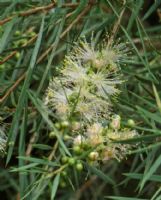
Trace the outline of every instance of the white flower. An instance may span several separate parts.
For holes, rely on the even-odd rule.
[[[126,43],[120,43],[119,40],[115,42],[118,42],[116,43],[110,41],[106,42],[100,47],[96,46],[95,43],[93,36],[89,44],[84,38],[84,40],[80,42],[79,47],[78,44],[75,48],[75,53],[72,55],[75,57],[79,60],[81,60],[85,63],[89,63],[93,65],[93,67],[97,68],[98,69],[104,68],[110,65],[110,66],[118,68],[119,65],[126,60],[129,49],[126,47]]]
[[[103,100],[96,97],[92,98],[94,99],[84,99],[83,101],[79,101],[76,107],[76,111],[80,114],[82,120],[87,121],[97,121],[102,118],[107,118],[110,112],[109,111],[109,106],[108,102]]]
[[[115,44],[114,42],[110,43],[104,44],[104,48],[102,48],[102,55],[106,64],[109,64],[113,66],[120,65],[120,63],[124,62],[126,60],[128,52],[129,52],[129,50],[126,45],[126,43],[121,43],[118,41],[117,40]]]
[[[75,137],[73,143],[75,146],[78,146],[84,143],[85,141],[85,140],[84,136],[79,135]]]
[[[118,115],[114,115],[112,118],[112,122],[111,120],[110,127],[115,130],[116,130],[120,129],[121,119],[122,118]]]
[[[101,124],[99,123],[95,123],[93,124],[87,128],[87,130],[86,135],[89,141],[89,142],[93,147],[93,145],[95,146],[99,144],[103,143],[103,139],[102,134],[103,128]]]
[[[137,136],[138,134],[136,130],[124,129],[119,131],[114,130],[116,131],[111,130],[107,132],[107,137],[112,140],[117,140],[119,141],[124,140],[131,139]]]
[[[85,64],[86,63],[90,61],[92,62],[92,61],[97,59],[97,55],[98,53],[99,52],[95,51],[95,47],[94,42],[93,43],[91,39],[91,43],[86,43],[88,42],[84,39],[85,40],[80,42],[80,46],[77,46],[75,49],[75,53],[76,57],[78,60],[82,60]]]
[[[57,111],[55,112],[61,117],[67,116],[68,113],[69,115],[69,111],[70,111],[68,99],[71,94],[72,94],[72,90],[71,90],[68,88],[62,86],[61,82],[57,79],[56,79],[51,82],[50,83],[47,93],[46,100],[46,104],[50,104],[48,105]]]
[[[109,73],[108,75],[108,70],[101,70],[103,71],[99,71],[96,73],[91,74],[91,80],[90,78],[92,85],[94,85],[96,88],[96,93],[100,96],[105,97],[103,98],[108,98],[110,96],[118,93],[120,91],[116,88],[117,84],[121,84],[122,82],[118,77],[110,78],[109,79],[110,75]],[[112,77],[112,74],[111,75]]]
[[[62,80],[65,81],[63,82],[68,84],[73,83],[78,84],[80,86],[84,85],[87,80],[88,82],[87,69],[83,67],[82,66],[81,64],[78,60],[77,62],[72,60],[70,57],[67,57],[65,61],[65,66],[62,70],[61,72],[63,75],[63,76]]]
[[[102,133],[103,128],[101,124],[99,123],[96,123],[92,124],[92,125],[88,127],[87,131],[87,135],[89,136],[98,135]]]

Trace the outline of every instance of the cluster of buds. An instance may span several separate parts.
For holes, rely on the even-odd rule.
[[[31,28],[27,30],[28,31],[24,33],[19,30],[15,31],[14,36],[14,40],[12,44],[12,45],[14,48],[18,48],[26,45],[29,39],[30,39],[36,35],[36,33],[34,31],[34,27],[31,27]],[[15,58],[18,60],[20,56],[20,52],[17,51],[16,55],[15,53]]]
[[[55,118],[53,120],[55,123],[55,127],[59,129],[61,133],[65,129],[63,137],[65,141],[68,140],[67,145],[71,145],[75,154],[80,154],[85,151],[89,152],[87,161],[97,162],[98,161],[106,161],[110,159],[115,159],[120,160],[125,157],[125,155],[132,145],[118,143],[118,141],[130,139],[136,136],[137,132],[133,129],[134,123],[133,119],[129,121],[130,126],[124,128],[121,123],[121,119],[119,115],[113,115],[112,110],[112,99],[116,97],[119,92],[118,85],[123,82],[120,67],[120,63],[124,62],[127,52],[124,43],[120,43],[116,45],[109,43],[105,44],[100,47],[96,46],[94,40],[89,44],[85,39],[79,43],[80,44],[75,47],[72,53],[65,58],[63,66],[59,68],[59,75],[51,80],[48,88],[46,92],[45,103],[54,113]],[[74,163],[75,162],[70,160],[69,164]],[[66,127],[62,126],[66,123]]]
[[[127,124],[129,125],[126,127],[121,124],[121,119],[119,115],[114,115],[110,121],[109,119],[109,124],[103,126],[103,125],[99,123],[95,123],[87,127],[86,133],[85,131],[82,136],[80,135],[75,136],[73,142],[73,147],[74,149],[79,146],[81,150],[85,148],[83,147],[94,150],[89,153],[89,157],[90,161],[106,161],[112,159],[116,159],[120,161],[120,160],[124,158],[130,149],[131,149],[132,145],[128,144],[122,144],[118,142],[121,141],[131,139],[137,136],[139,136],[138,135],[137,131],[132,128],[134,127],[130,127],[129,120],[128,120]],[[130,122],[133,121],[133,125],[134,125],[134,121],[130,118]]]

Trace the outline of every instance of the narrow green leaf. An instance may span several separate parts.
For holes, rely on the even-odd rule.
[[[40,164],[38,163],[30,163],[32,164],[25,165],[21,167],[16,168],[11,170],[11,172],[14,172],[21,171],[35,167]]]
[[[56,166],[60,166],[55,162],[54,162],[42,159],[33,157],[30,157],[20,156],[17,158],[27,161],[33,162],[43,165],[47,166],[46,165],[53,167]]]
[[[152,85],[154,93],[156,100],[157,105],[160,112],[161,114],[161,100],[158,93],[156,88],[154,84]]]
[[[60,178],[60,174],[57,174],[53,182],[51,194],[51,200],[54,200],[55,198],[56,193],[58,188]]]
[[[143,18],[143,20],[145,20],[158,8],[161,3],[161,0],[156,0],[156,2],[155,0],[153,4],[145,14]]]
[[[144,174],[143,178],[140,185],[140,190],[142,190],[145,184],[155,172],[161,164],[161,154],[155,161],[154,163],[149,169],[146,174]]]
[[[38,99],[34,93],[33,94],[31,90],[29,93],[29,96],[31,100],[37,109],[40,113],[42,117],[49,126],[51,130],[54,130],[56,134],[56,136],[59,142],[63,149],[67,154],[67,155],[71,156],[71,154],[66,146],[63,141],[61,137],[60,136],[59,132],[57,130],[54,126],[52,122],[49,118],[49,110],[47,110],[47,109],[40,99]]]
[[[24,107],[24,102],[26,98],[27,100],[27,90],[29,86],[30,82],[32,76],[36,61],[39,50],[41,44],[42,36],[43,32],[44,24],[45,15],[43,15],[43,16],[39,33],[36,43],[35,48],[34,48],[30,63],[29,68],[27,72],[27,75],[23,86],[21,92],[18,103],[16,110],[9,133],[8,140],[9,140],[9,144],[13,144],[9,146],[6,163],[8,163],[9,162],[12,155],[14,144],[18,133],[19,125],[19,119],[21,115],[23,107]]]
[[[17,20],[17,18],[13,18],[7,25],[5,28],[5,29],[0,41],[0,55],[2,53],[8,42],[9,38],[10,35],[13,27]]]
[[[113,180],[108,176],[101,171],[95,167],[94,166],[86,165],[89,170],[95,174],[100,178],[106,182],[111,184],[114,185],[115,184],[114,180]]]
[[[124,197],[114,196],[116,197],[112,196],[108,196],[104,198],[106,198],[116,200],[146,200],[148,199],[135,198],[128,197]]]

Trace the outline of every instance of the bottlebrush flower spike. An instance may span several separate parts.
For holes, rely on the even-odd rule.
[[[117,85],[122,83],[119,66],[117,66],[117,53],[115,50],[104,45],[103,44],[102,48],[95,47],[94,43],[88,44],[86,40],[85,40],[76,45],[75,46],[73,52],[65,58],[63,67],[60,70],[60,76],[57,78],[55,78],[50,82],[46,97],[46,103],[56,110],[56,114],[64,118],[68,118],[71,114],[75,114],[79,120],[88,121],[90,122],[99,121],[103,118],[108,118],[108,115],[110,115],[110,109],[111,105],[110,98],[115,95],[119,92]],[[106,55],[112,55],[111,50],[116,53],[116,55],[112,57]],[[118,58],[121,57],[119,53]],[[73,111],[73,106],[75,107]]]
[[[119,144],[120,140],[130,139],[137,136],[137,131],[121,126],[121,119],[119,115],[113,115],[111,118],[112,112],[112,103],[111,98],[116,96],[119,92],[118,86],[123,82],[119,64],[125,60],[127,51],[123,43],[113,44],[105,43],[101,46],[96,46],[93,40],[89,44],[84,38],[84,40],[75,45],[72,52],[66,57],[62,66],[59,70],[59,75],[51,80],[47,90],[45,103],[53,110],[55,116],[54,121],[61,124],[60,122],[64,120],[69,122],[69,126],[65,130],[66,138],[70,138],[71,142],[67,143],[70,147],[71,143],[75,148],[89,148],[94,149],[94,155],[100,155],[93,157],[89,156],[88,159],[95,162],[98,160],[106,161],[113,158],[120,160],[125,156],[127,152],[132,146],[128,144]],[[61,131],[63,131],[64,127],[60,127]],[[117,143],[112,142],[117,140]]]

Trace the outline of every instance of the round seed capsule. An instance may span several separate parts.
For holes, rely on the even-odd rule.
[[[134,127],[135,125],[135,121],[133,119],[129,119],[127,122],[128,126],[130,127]]]
[[[59,129],[61,128],[61,124],[57,122],[56,124],[55,122],[55,126],[58,130]]]
[[[21,32],[17,30],[14,34],[16,36],[20,36],[21,34]]]
[[[83,164],[81,163],[77,163],[76,166],[76,168],[78,171],[82,171],[83,169]]]
[[[18,60],[20,56],[20,53],[18,51],[15,55],[16,59]]]
[[[73,150],[76,154],[80,154],[82,152],[80,146],[75,146],[74,145]]]
[[[65,141],[69,140],[71,137],[69,135],[65,134],[63,137]]]
[[[89,159],[92,161],[96,161],[97,160],[99,155],[98,152],[91,152],[89,155]]]
[[[63,121],[61,124],[62,128],[65,128],[69,127],[69,122],[67,121]]]
[[[51,139],[56,137],[56,133],[53,131],[49,133],[49,138],[51,138]]]
[[[76,161],[75,158],[69,158],[68,161],[69,165],[73,166],[74,165]]]
[[[68,157],[67,156],[63,156],[61,159],[62,163],[67,163],[68,161]]]
[[[61,180],[60,182],[60,186],[61,188],[65,188],[67,185],[65,181]]]
[[[62,171],[61,174],[64,178],[65,177],[67,176],[67,172],[66,171]]]

